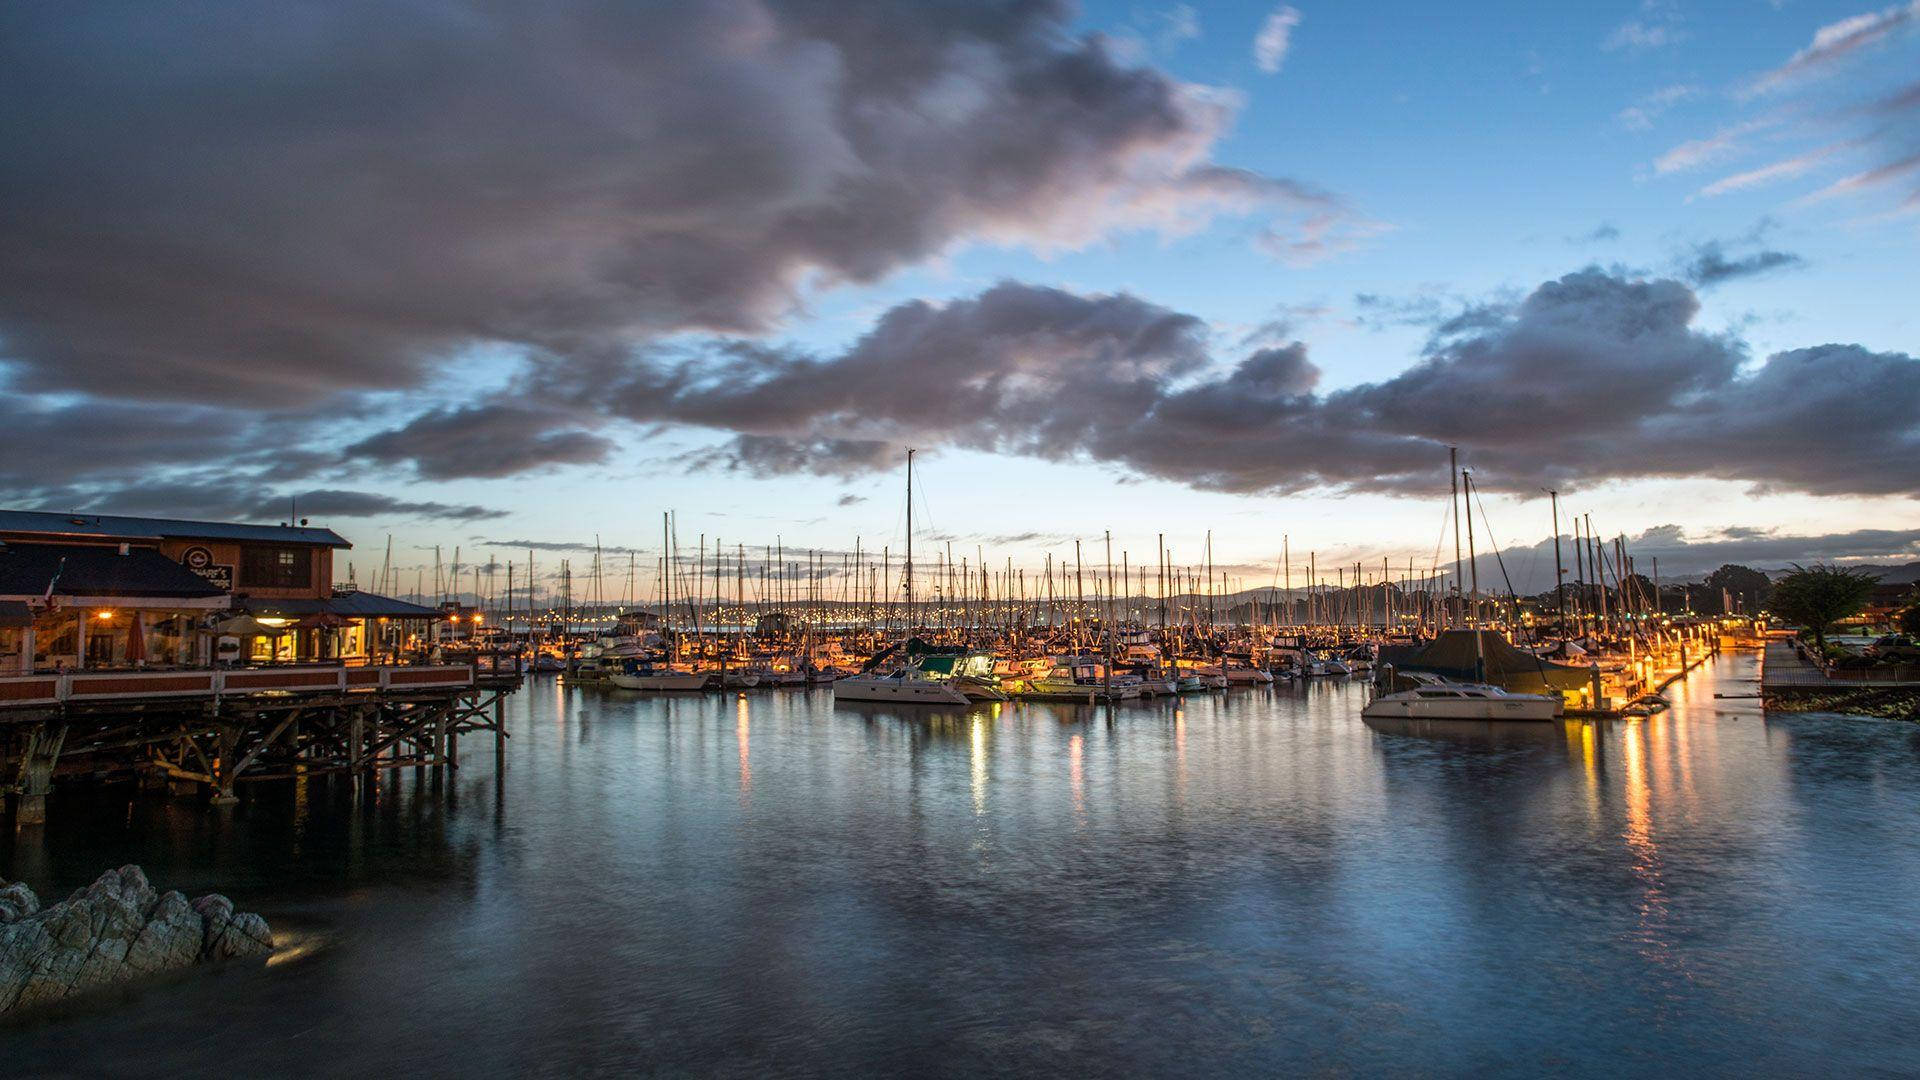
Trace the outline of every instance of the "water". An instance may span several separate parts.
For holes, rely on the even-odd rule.
[[[270,966],[211,970],[0,1029],[8,1075],[682,1074],[739,1076],[885,1074],[1920,1075],[1920,727],[1832,716],[1760,716],[1753,694],[1754,659],[1728,656],[1673,690],[1675,709],[1646,722],[1413,732],[1374,730],[1360,721],[1361,686],[1325,683],[1099,711],[1032,704],[946,715],[834,703],[825,692],[653,699],[537,681],[512,699],[505,784],[495,784],[490,739],[471,738],[451,786],[393,775],[357,810],[343,784],[262,790],[234,812],[72,790],[57,795],[45,844],[16,844],[2,872],[59,895],[117,863],[141,862],[162,887],[223,891],[268,917],[287,945]]]

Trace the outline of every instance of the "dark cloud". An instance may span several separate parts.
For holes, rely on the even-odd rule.
[[[1041,456],[1088,441],[1094,428],[1151,407],[1175,378],[1198,372],[1207,362],[1205,325],[1198,319],[1126,295],[1084,296],[1056,289],[1005,282],[974,298],[938,305],[917,301],[896,306],[845,353],[827,358],[734,342],[692,357],[658,356],[607,367],[581,367],[551,376],[548,391],[571,394],[581,407],[603,407],[634,421],[688,423],[738,432],[729,450],[734,467],[759,475],[801,472],[843,476],[898,466],[905,446],[943,443]]]
[[[867,501],[867,497],[854,494],[848,493],[840,496],[836,501],[836,505],[842,507],[847,507],[857,505]]]
[[[1760,250],[1743,256],[1729,257],[1722,242],[1712,241],[1697,246],[1692,256],[1685,261],[1681,271],[1686,280],[1700,287],[1710,287],[1733,279],[1758,275],[1772,270],[1803,265],[1801,257],[1792,253],[1770,249]]]
[[[258,504],[249,516],[259,518],[271,517],[280,510],[297,510],[301,517],[317,520],[336,517],[364,518],[385,516],[457,521],[483,520],[505,516],[505,511],[469,504],[450,504],[433,501],[411,501],[375,493],[333,489],[319,489],[284,497],[274,496]]]
[[[507,404],[435,409],[419,416],[402,426],[355,443],[346,450],[349,455],[388,463],[411,462],[420,477],[434,480],[505,477],[557,465],[598,463],[604,461],[615,446],[610,439],[574,427],[571,417],[552,411]]]
[[[1391,379],[1321,392],[1319,370],[1300,343],[1260,349],[1222,373],[1208,354],[1203,326],[1194,318],[1124,295],[1087,296],[1011,283],[941,307],[915,301],[895,308],[847,352],[826,358],[729,343],[707,359],[653,358],[589,374],[577,392],[637,420],[698,425],[733,433],[736,466],[763,475],[794,472],[842,475],[898,467],[900,447],[948,445],[1056,460],[1094,460],[1198,487],[1236,492],[1443,490],[1447,446],[1459,446],[1485,487],[1521,491],[1625,478],[1713,476],[1817,494],[1912,494],[1920,489],[1920,368],[1911,357],[1842,344],[1788,351],[1750,367],[1741,341],[1695,328],[1700,302],[1687,284],[1589,268],[1543,284],[1518,301],[1470,305],[1438,324],[1423,361]],[[1811,453],[1797,433],[1847,433],[1845,453]]]
[[[604,554],[656,554],[655,549],[607,544],[598,546],[592,542],[572,541],[540,541],[520,539],[483,539],[475,537],[476,546],[488,548],[500,548],[521,551],[578,552],[591,553],[597,550]]]
[[[1830,534],[1802,534],[1750,527],[1730,527],[1713,534],[1688,535],[1679,525],[1656,526],[1625,537],[1625,547],[1637,573],[1652,577],[1656,558],[1662,582],[1699,578],[1728,562],[1774,572],[1796,563],[1829,562],[1841,563],[1904,562],[1920,559],[1920,531],[1862,529]],[[1525,535],[1543,535],[1542,539],[1506,548],[1498,559],[1485,554],[1477,561],[1481,584],[1505,589],[1508,578],[1518,593],[1535,594],[1552,589],[1554,582],[1554,547],[1543,506],[1539,530],[1520,530]],[[1561,552],[1567,581],[1574,581],[1574,539],[1563,531]],[[1611,536],[1598,522],[1610,568],[1615,556]],[[1519,522],[1497,520],[1493,523],[1510,529]],[[1453,568],[1450,563],[1441,568],[1451,575]]]
[[[1349,217],[1334,197],[1302,183],[1214,165],[1208,155],[1231,118],[1231,97],[1119,61],[1100,38],[1075,36],[1067,3],[720,1],[619,5],[570,0],[514,7],[463,0],[388,0],[288,7],[214,0],[158,5],[127,0],[86,6],[12,5],[0,25],[0,235],[0,335],[18,389],[280,407],[350,390],[412,387],[472,342],[512,343],[551,358],[605,355],[677,330],[762,333],[793,307],[804,283],[867,282],[971,240],[1076,246],[1118,227],[1182,230],[1223,211],[1303,217],[1298,243],[1325,245]],[[581,431],[554,434],[535,459],[587,461],[602,447]],[[421,459],[426,476],[450,459]]]
[[[218,477],[211,479],[144,481],[121,487],[104,486],[66,491],[37,500],[23,500],[24,504],[38,509],[248,521],[288,521],[296,507],[298,516],[322,524],[337,518],[383,518],[413,520],[472,521],[501,517],[506,512],[478,505],[408,500],[378,493],[337,489],[279,492],[240,478]]]

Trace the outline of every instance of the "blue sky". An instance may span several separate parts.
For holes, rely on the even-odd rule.
[[[1192,133],[1194,161],[1296,186],[1306,197],[1236,194],[1217,204],[1152,189],[1122,214],[1079,212],[1070,198],[999,220],[990,205],[862,281],[799,258],[793,302],[728,340],[828,359],[851,348],[899,304],[968,302],[1002,282],[1138,302],[1198,319],[1205,363],[1181,367],[1170,388],[1224,380],[1256,350],[1295,343],[1317,371],[1316,395],[1389,383],[1431,358],[1463,365],[1496,338],[1443,347],[1429,339],[1445,318],[1491,304],[1524,323],[1523,301],[1544,285],[1592,266],[1608,282],[1679,281],[1698,305],[1687,340],[1725,350],[1751,376],[1774,354],[1835,343],[1858,348],[1856,360],[1913,353],[1916,217],[1904,158],[1918,147],[1913,110],[1867,111],[1911,85],[1920,55],[1920,8],[1748,0],[1568,5],[1315,5],[1090,3],[1023,45],[1044,55],[1096,34],[1115,69],[1144,70],[1227,117]],[[743,470],[733,428],[629,403],[601,416],[576,356],[541,339],[427,337],[436,360],[405,377],[329,383],[312,439],[344,459],[246,468],[263,492],[370,490],[404,506],[338,516],[364,576],[390,533],[399,549],[510,555],[510,540],[653,545],[661,509],[677,509],[683,536],[836,550],[902,542],[898,474]],[[1296,560],[1431,561],[1445,508],[1444,456],[1435,454],[1430,492],[1401,481],[1221,491],[1127,449],[1024,454],[1004,426],[982,433],[928,437],[921,472],[929,532],[1027,564],[1105,530],[1148,559],[1156,532],[1189,559],[1212,528],[1217,558],[1250,579],[1290,540]],[[1868,486],[1742,467],[1729,447],[1701,446],[1701,475],[1590,469],[1569,483],[1565,505],[1629,536],[1670,525],[1692,540],[1891,531],[1850,554],[1914,558],[1920,510],[1897,475]],[[355,448],[419,414],[506,404],[543,410],[537,437],[574,423],[586,449],[531,456],[527,469],[429,471],[422,456]],[[45,327],[0,309],[0,325],[29,414],[45,420],[63,405],[117,401],[115,389],[61,385]],[[1514,446],[1467,452],[1488,481],[1492,527],[1518,544],[1546,535],[1548,512]],[[125,472],[58,483],[12,478],[12,503],[113,508],[130,498]],[[1779,430],[1777,439],[1833,438],[1818,454],[1846,456],[1850,437],[1896,470],[1912,421],[1836,430],[1828,411],[1822,431]],[[610,339],[637,351],[713,349],[712,329],[687,320]],[[272,398],[225,401],[218,390],[199,399],[253,438],[276,422]],[[443,155],[427,134],[445,100],[422,99],[419,123],[382,145],[388,153]],[[148,466],[152,481],[200,482],[223,463],[189,456]],[[947,94],[963,98],[997,69],[956,64]],[[515,258],[566,260],[569,242],[549,231]],[[98,44],[72,25],[36,38],[76,55]],[[1665,423],[1685,428],[1696,387],[1678,392]],[[325,75],[352,67],[355,56],[298,57]],[[846,412],[814,417],[809,439],[838,431]],[[484,456],[506,440],[479,427],[469,455]],[[393,274],[397,296],[408,273],[386,262],[354,276]],[[487,508],[463,521],[419,507]],[[1906,369],[1874,361],[1903,393]],[[486,325],[485,306],[448,319]],[[1132,148],[1106,164],[1139,168]],[[1731,270],[1703,278],[1708,255]],[[282,226],[263,210],[260,236]]]

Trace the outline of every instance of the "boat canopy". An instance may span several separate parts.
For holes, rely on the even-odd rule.
[[[1434,641],[1408,655],[1403,654],[1391,660],[1396,670],[1432,672],[1454,680],[1471,681],[1476,679],[1479,654],[1484,651],[1485,662],[1484,681],[1512,691],[1537,693],[1549,690],[1576,690],[1589,684],[1590,673],[1582,669],[1545,661],[1512,645],[1501,633],[1492,630],[1452,629],[1444,632]],[[1480,646],[1476,649],[1474,635],[1480,634]],[[1382,649],[1384,661],[1389,650]]]

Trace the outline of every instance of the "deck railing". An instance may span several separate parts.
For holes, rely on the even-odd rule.
[[[457,689],[474,685],[474,669],[471,665],[383,666],[313,666],[220,670],[208,669],[163,671],[75,672],[0,677],[0,709],[136,699],[215,698],[268,693],[313,693],[363,691]]]

